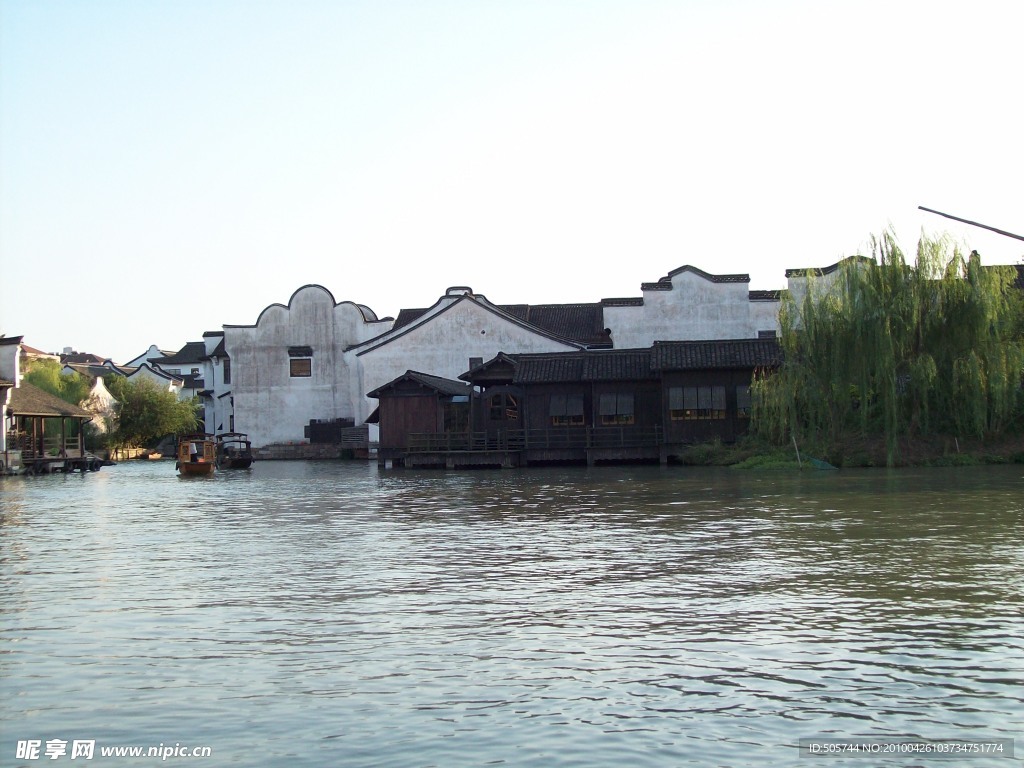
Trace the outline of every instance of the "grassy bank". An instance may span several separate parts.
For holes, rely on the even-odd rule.
[[[808,468],[810,458],[822,460],[836,467],[886,467],[886,448],[884,436],[849,439],[836,444],[800,445],[800,463],[793,445],[779,446],[752,438],[746,438],[734,444],[716,442],[694,445],[677,457],[680,463],[691,466],[730,466],[739,469],[791,469]],[[1013,436],[990,441],[940,437],[901,439],[897,466],[975,466],[997,464],[1024,464],[1024,436]]]

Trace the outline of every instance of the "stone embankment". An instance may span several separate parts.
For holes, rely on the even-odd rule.
[[[350,445],[339,443],[289,443],[285,444],[271,444],[254,449],[254,455],[257,461],[264,460],[323,460],[346,459],[368,459],[376,456],[375,446],[354,448]]]

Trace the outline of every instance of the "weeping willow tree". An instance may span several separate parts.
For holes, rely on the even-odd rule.
[[[819,445],[838,445],[851,436],[884,436],[889,466],[897,463],[900,438],[934,434],[981,437],[1001,434],[1022,419],[1024,358],[1020,293],[1012,286],[1017,272],[1011,267],[982,267],[976,251],[967,256],[946,237],[919,240],[915,265],[908,264],[891,231],[872,239],[872,259],[848,258],[830,275],[806,274],[806,291],[786,296],[780,315],[785,362],[779,371],[756,379],[753,430],[778,442],[796,439]]]

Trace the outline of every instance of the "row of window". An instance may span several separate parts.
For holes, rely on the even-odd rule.
[[[721,385],[669,388],[669,413],[671,421],[708,420],[723,420],[727,417],[726,396],[726,387]],[[632,392],[602,393],[599,398],[598,413],[600,424],[605,426],[630,425],[635,423],[635,396]],[[582,394],[553,394],[549,401],[549,417],[552,426],[585,426],[584,399]],[[497,393],[490,396],[489,405],[489,416],[492,421],[515,420],[519,419],[519,405],[516,397],[508,393]],[[737,414],[738,418],[749,418],[751,414],[751,403],[750,386],[742,385],[735,389]]]

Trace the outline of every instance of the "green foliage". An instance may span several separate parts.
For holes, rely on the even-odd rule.
[[[769,469],[776,469],[795,470],[800,468],[800,464],[796,460],[791,454],[775,453],[752,456],[731,466],[738,469],[756,469],[760,470]]]
[[[111,377],[108,388],[117,401],[117,427],[110,439],[112,444],[122,446],[143,446],[168,435],[186,433],[195,430],[198,423],[197,414],[199,406],[196,400],[180,401],[174,393],[162,388],[147,378],[129,382],[123,377]]]
[[[943,434],[978,437],[1000,435],[1021,420],[1024,409],[1020,385],[1024,367],[1024,330],[1019,293],[1013,288],[1014,270],[1008,267],[983,267],[975,251],[966,257],[946,239],[920,239],[915,266],[908,265],[891,232],[873,240],[874,263],[864,259],[846,260],[835,275],[828,278],[809,277],[805,295],[786,298],[780,316],[785,362],[778,373],[756,378],[753,429],[780,444],[795,437],[802,443],[837,443],[852,436],[884,435],[889,466],[897,462],[899,439],[914,435]]]
[[[33,360],[24,377],[25,381],[71,404],[79,405],[89,397],[91,387],[88,378],[76,372],[70,373],[62,373],[62,367],[57,360]]]

